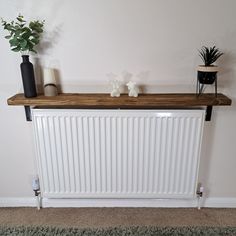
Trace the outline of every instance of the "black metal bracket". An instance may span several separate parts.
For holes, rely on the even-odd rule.
[[[197,81],[196,92],[197,96],[200,96],[203,92],[205,88],[205,84],[206,86],[207,84],[200,83],[198,79]],[[217,88],[217,77],[216,77],[214,82],[215,84],[215,97],[217,97],[217,91],[218,93]]]
[[[31,110],[30,106],[24,106],[26,119],[28,121],[32,121]]]
[[[206,111],[205,121],[211,121],[212,110],[212,106],[207,106]]]

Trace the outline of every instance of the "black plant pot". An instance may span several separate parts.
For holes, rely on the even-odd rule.
[[[29,98],[34,97],[38,96],[37,95],[35,80],[33,65],[29,60],[29,56],[27,55],[22,55],[23,62],[22,62],[20,66],[21,68],[21,72],[23,84],[24,92],[25,97]]]
[[[212,84],[216,81],[217,77],[218,67],[213,65],[211,66],[198,66],[198,71],[197,75],[198,81],[200,84]]]
[[[208,72],[198,71],[198,79],[199,83],[204,84],[213,84],[215,81],[217,77],[217,72]]]
[[[196,91],[198,95],[199,96],[204,90],[205,85],[210,85],[214,83],[215,83],[215,96],[217,96],[217,77],[218,67],[213,65],[211,66],[198,66],[197,77],[197,86]]]

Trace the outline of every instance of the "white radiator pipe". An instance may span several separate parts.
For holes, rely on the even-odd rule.
[[[37,207],[38,210],[40,210],[41,206],[41,198],[39,193],[36,197]]]

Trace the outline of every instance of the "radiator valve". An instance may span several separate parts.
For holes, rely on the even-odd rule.
[[[37,199],[37,209],[40,210],[40,204],[41,206],[40,201],[40,187],[39,180],[38,176],[34,176],[36,177],[33,177],[32,182],[32,188],[34,192]]]
[[[204,189],[205,188],[201,186],[197,192],[198,202],[198,208],[200,211],[201,207],[201,202],[203,195]]]

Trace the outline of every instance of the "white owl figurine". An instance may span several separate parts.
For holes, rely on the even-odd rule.
[[[131,97],[138,97],[139,89],[136,84],[136,82],[129,81],[126,85],[127,85],[129,92],[129,94],[127,94]]]

